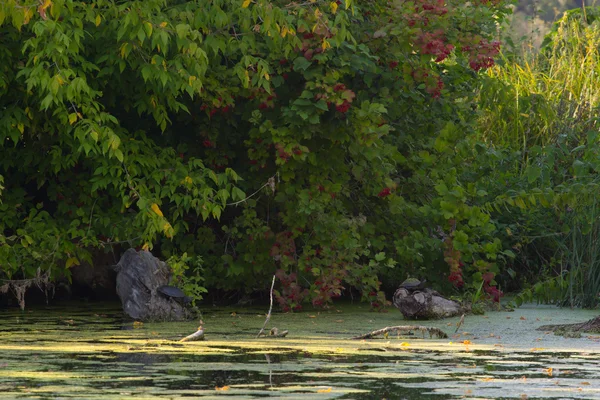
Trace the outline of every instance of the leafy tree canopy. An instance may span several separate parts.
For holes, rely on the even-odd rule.
[[[475,280],[492,286],[499,246],[487,211],[476,204],[486,196],[472,183],[478,172],[468,169],[478,150],[469,141],[474,122],[473,107],[479,72],[493,65],[500,44],[491,40],[497,23],[508,11],[500,0],[322,1],[213,0],[209,1],[155,0],[132,1],[6,0],[0,6],[0,264],[3,278],[29,278],[45,274],[53,279],[69,275],[69,268],[89,259],[92,249],[136,246],[153,249],[177,264],[180,278],[196,287],[255,290],[268,284],[268,276],[277,271],[282,285],[277,297],[283,308],[298,308],[304,299],[323,306],[350,284],[377,308],[384,300],[380,279],[398,282],[408,274],[432,274],[442,283],[448,275],[457,287]]]

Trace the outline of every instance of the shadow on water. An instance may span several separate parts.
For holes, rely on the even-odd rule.
[[[600,398],[600,366],[597,362],[598,352],[546,350],[542,348],[511,350],[491,345],[471,349],[468,345],[418,339],[354,341],[346,340],[350,335],[338,325],[341,334],[333,338],[322,335],[302,337],[298,339],[256,340],[253,336],[264,317],[251,312],[235,313],[225,310],[211,317],[212,338],[205,342],[181,343],[175,341],[194,328],[194,323],[146,324],[137,327],[125,320],[118,309],[86,308],[43,309],[25,313],[0,311],[0,398],[56,398],[71,399],[92,398],[113,399],[130,397],[182,399],[196,397],[233,396],[240,398],[274,397],[279,398],[407,399],[490,398]],[[314,315],[288,317],[299,319],[298,330],[315,320]],[[336,330],[320,326],[315,333]],[[353,315],[350,310],[343,318],[350,321]],[[358,318],[373,318],[371,313]]]

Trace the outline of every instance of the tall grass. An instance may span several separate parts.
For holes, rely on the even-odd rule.
[[[566,291],[561,301],[562,305],[576,307],[595,308],[600,302],[600,204],[594,201],[584,212],[574,213],[566,221],[571,227],[564,235],[555,237],[557,256],[563,259],[565,265],[568,269]]]
[[[576,13],[570,12],[557,22],[552,33],[553,40],[543,46],[540,52],[523,56],[519,59],[505,57],[498,66],[489,71],[490,79],[485,82],[480,93],[481,107],[482,112],[480,130],[481,139],[494,145],[521,150],[526,154],[527,150],[535,145],[544,146],[555,142],[562,135],[567,135],[574,139],[596,126],[600,101],[600,20],[589,24]],[[588,10],[588,14],[592,14],[593,10]]]
[[[533,209],[524,211],[524,221],[535,221],[536,232],[529,232],[544,241],[528,248],[544,249],[548,254],[529,254],[532,260],[559,260],[559,272],[540,278],[552,283],[561,280],[558,286],[561,298],[557,299],[563,305],[594,307],[600,303],[600,202],[596,194],[600,187],[600,144],[598,140],[600,117],[600,7],[569,11],[557,22],[538,53],[521,56],[505,56],[497,66],[490,70],[480,92],[480,110],[479,139],[494,148],[508,149],[519,155],[510,180],[503,175],[504,182],[510,182],[525,190],[544,185],[556,192],[563,190],[571,192],[571,203],[555,202],[547,212],[537,213]],[[558,155],[559,161],[546,165],[541,153]],[[550,179],[536,179],[541,173],[529,174],[535,168]],[[549,220],[535,220],[544,214]],[[523,268],[529,268],[530,264],[525,263]],[[561,290],[564,282],[567,290]]]

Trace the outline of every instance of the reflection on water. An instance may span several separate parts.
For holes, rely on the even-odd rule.
[[[68,307],[22,313],[14,310],[0,312],[0,398],[59,398],[66,399],[99,398],[105,399],[133,397],[178,399],[196,397],[235,396],[239,398],[275,397],[280,398],[414,399],[479,398],[600,398],[600,366],[597,352],[581,351],[558,352],[537,348],[526,351],[512,351],[491,346],[483,349],[461,345],[450,351],[451,344],[437,341],[439,347],[423,348],[394,338],[359,342],[342,341],[346,334],[329,343],[326,337],[255,342],[249,334],[245,342],[238,333],[250,331],[252,325],[260,326],[255,313],[249,312],[243,318],[231,319],[232,313],[225,311],[213,319],[215,341],[183,345],[175,340],[189,333],[190,323],[164,324],[147,324],[135,330],[116,308],[84,308]],[[425,343],[424,339],[409,339]]]

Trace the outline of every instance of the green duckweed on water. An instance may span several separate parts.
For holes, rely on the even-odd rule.
[[[198,321],[136,324],[125,319],[118,305],[67,305],[25,310],[0,310],[0,398],[53,399],[119,399],[123,398],[154,399],[212,398],[230,396],[238,398],[348,399],[505,398],[600,398],[600,336],[584,335],[580,338],[566,338],[534,330],[540,325],[582,322],[596,316],[597,312],[531,305],[510,312],[491,312],[484,316],[467,316],[458,334],[453,334],[458,318],[439,321],[418,321],[419,325],[438,327],[450,335],[450,339],[431,339],[420,334],[399,336],[395,334],[370,340],[352,340],[348,338],[389,326],[415,324],[404,320],[394,308],[387,313],[372,313],[367,306],[342,305],[330,310],[273,315],[269,325],[290,331],[286,338],[255,338],[265,319],[265,308],[215,308],[202,310],[206,341],[179,343],[180,339],[197,330]]]

